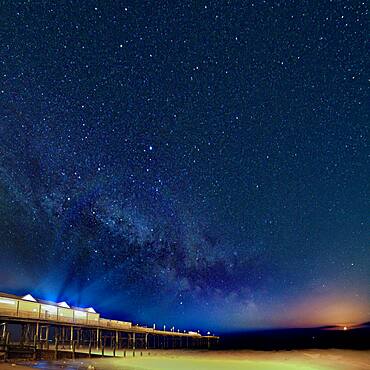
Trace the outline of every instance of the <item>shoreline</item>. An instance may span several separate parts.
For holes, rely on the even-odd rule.
[[[48,369],[58,369],[67,367],[71,370],[86,369],[92,364],[96,370],[127,370],[132,369],[155,370],[183,370],[187,369],[198,370],[223,370],[231,368],[237,370],[286,370],[290,369],[305,370],[370,370],[370,350],[322,349],[310,350],[255,351],[251,350],[220,351],[168,351],[152,352],[150,356],[121,358],[117,357],[93,358],[83,358],[76,360],[63,359],[50,361],[42,360],[35,361],[29,360],[19,360],[13,359],[0,363],[0,370],[8,370],[13,369],[26,370],[31,368]]]

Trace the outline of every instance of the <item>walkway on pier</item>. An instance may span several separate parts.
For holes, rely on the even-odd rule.
[[[102,318],[93,308],[83,308],[71,307],[65,302],[57,303],[36,299],[29,294],[23,297],[0,293],[0,343],[7,351],[13,344],[21,347],[32,347],[35,353],[45,350],[49,352],[52,347],[57,355],[59,351],[70,352],[74,355],[79,352],[83,353],[105,355],[111,353],[113,357],[122,351],[122,357],[128,349],[134,352],[139,349],[174,349],[209,348],[218,342],[219,337],[210,334],[202,335],[197,331],[177,331],[173,328],[169,330],[157,330],[154,325],[152,328],[137,325],[127,322]],[[20,327],[20,336],[17,340],[11,330],[15,326]],[[13,330],[16,334],[18,330]]]

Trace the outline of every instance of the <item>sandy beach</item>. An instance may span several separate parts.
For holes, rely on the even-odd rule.
[[[251,351],[235,351],[203,352],[199,351],[183,352],[159,352],[144,353],[143,357],[138,356],[134,357],[130,356],[125,358],[83,359],[76,361],[69,361],[47,362],[43,361],[28,363],[14,363],[0,364],[0,370],[18,369],[23,370],[31,368],[55,370],[53,369],[67,369],[71,370],[86,369],[90,365],[94,365],[96,370],[204,370],[290,370],[370,370],[370,351],[359,351],[330,349],[332,350],[312,350],[267,352]]]

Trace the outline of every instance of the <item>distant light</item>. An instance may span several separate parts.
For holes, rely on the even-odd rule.
[[[344,326],[343,329],[345,331],[349,330],[348,329],[347,326]]]
[[[208,331],[207,334],[208,335],[212,334]]]

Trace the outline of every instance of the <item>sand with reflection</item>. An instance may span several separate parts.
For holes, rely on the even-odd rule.
[[[361,351],[329,349],[329,350],[309,350],[268,352],[260,351],[229,351],[205,352],[197,351],[183,352],[179,351],[173,352],[160,351],[148,353],[144,353],[142,357],[138,356],[134,357],[130,356],[123,358],[85,359],[73,362],[60,361],[56,363],[39,362],[28,365],[40,369],[68,369],[72,370],[85,369],[91,364],[98,370],[223,370],[315,370],[370,370],[370,351]],[[0,364],[0,370],[19,369],[25,368],[18,363],[15,367],[10,364]]]

